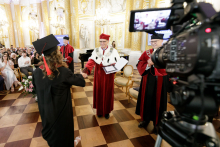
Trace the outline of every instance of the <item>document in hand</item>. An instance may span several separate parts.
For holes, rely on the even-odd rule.
[[[128,62],[129,61],[124,58],[122,56],[119,61],[114,65],[113,66],[109,66],[103,67],[104,70],[106,74],[108,74],[120,71]]]

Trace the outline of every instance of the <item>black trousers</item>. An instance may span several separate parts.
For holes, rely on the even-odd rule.
[[[29,76],[28,72],[32,72],[33,74],[33,67],[29,66],[30,67],[22,67],[20,68],[21,72],[25,74],[27,78]]]

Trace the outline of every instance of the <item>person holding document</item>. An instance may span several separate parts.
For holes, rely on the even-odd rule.
[[[63,41],[64,45],[60,48],[60,52],[61,52],[65,61],[69,67],[69,68],[74,74],[74,66],[73,55],[74,49],[69,43],[68,45],[69,39],[69,37],[65,36],[64,38],[63,36]]]
[[[94,76],[93,99],[93,108],[96,108],[98,117],[102,117],[103,115],[107,120],[109,117],[109,113],[113,110],[114,98],[114,73],[106,74],[104,70],[103,71],[103,67],[114,65],[117,61],[119,61],[120,57],[116,49],[108,47],[110,35],[102,34],[100,36],[100,45],[101,47],[94,49],[94,50],[86,65],[84,70],[83,71],[84,73],[91,74],[91,72],[94,66],[95,66]]]

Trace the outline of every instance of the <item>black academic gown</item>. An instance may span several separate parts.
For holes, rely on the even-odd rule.
[[[69,61],[65,62],[68,64],[70,70],[74,73],[74,61],[73,57],[74,49],[71,45],[67,44],[66,46],[62,46],[60,50],[60,51],[63,56],[63,58],[65,58]]]
[[[167,110],[167,94],[168,90],[169,82],[168,76],[163,76],[163,79],[161,93],[159,105],[159,112],[157,115],[156,111],[156,107],[158,102],[156,101],[157,87],[158,87],[157,78],[158,77],[154,76],[154,67],[151,67],[151,69],[145,71],[143,75],[141,76],[149,75],[147,77],[147,82],[144,81],[142,76],[142,78],[141,83],[139,90],[139,92],[136,109],[136,114],[141,115],[142,122],[143,121],[147,121],[145,122],[152,121],[153,121],[154,125],[156,126],[161,119],[163,112]],[[141,103],[143,102],[141,97],[143,92],[143,86],[145,87],[144,104]],[[143,109],[141,109],[141,105],[143,105]],[[143,111],[142,113],[140,112]],[[157,119],[158,121],[155,120]]]
[[[74,64],[73,59],[69,64],[69,68],[74,74]],[[73,57],[73,53],[69,53],[69,55],[72,59]]]
[[[60,74],[52,80],[47,77],[43,78],[44,76],[43,72],[42,72],[41,68],[37,68],[34,72],[33,77],[33,83],[37,93],[39,110],[41,116],[43,129],[42,134],[43,138],[47,141],[50,147],[74,147],[74,134],[73,113],[71,95],[70,91],[70,87],[73,85],[84,87],[85,85],[85,81],[81,74],[74,74],[68,69],[64,67],[58,67]]]
[[[141,81],[141,85],[140,85],[138,97],[136,109],[136,114],[141,116],[141,120],[146,122],[153,121],[154,125],[156,126],[160,120],[163,113],[167,108],[167,92],[171,91],[170,90],[170,87],[169,78],[165,70],[166,69],[158,69],[152,66],[151,67],[150,69],[146,70],[147,65],[148,61],[151,57],[149,56],[153,53],[153,49],[144,52],[139,59],[137,66],[138,71],[142,77]]]

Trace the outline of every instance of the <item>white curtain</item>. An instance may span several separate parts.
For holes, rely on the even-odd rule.
[[[44,23],[42,21],[41,24],[39,33],[39,37],[41,40],[41,38],[45,37]]]

